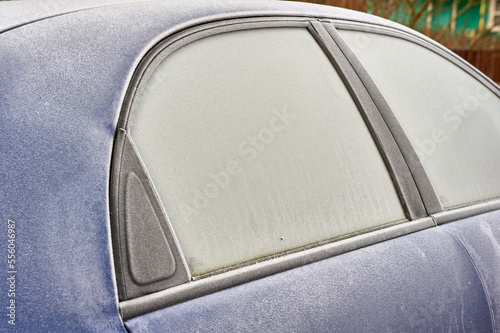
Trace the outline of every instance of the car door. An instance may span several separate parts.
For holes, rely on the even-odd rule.
[[[225,20],[193,28],[168,37],[151,49],[135,72],[119,122],[114,151],[111,190],[114,250],[121,311],[126,326],[131,332],[150,331],[416,331],[492,331],[497,313],[491,310],[492,296],[485,291],[482,272],[461,237],[450,226],[433,228],[439,222],[457,219],[457,206],[469,205],[489,184],[492,191],[480,199],[494,204],[459,216],[465,217],[497,208],[498,186],[486,180],[473,195],[459,202],[446,198],[447,185],[437,185],[446,170],[439,169],[450,160],[437,162],[440,174],[436,176],[421,151],[403,114],[414,91],[406,95],[395,89],[400,83],[390,70],[397,60],[390,61],[382,51],[390,52],[392,41],[385,47],[355,49],[363,39],[380,46],[378,29],[339,21],[321,21],[292,17]],[[486,107],[495,121],[498,90],[483,79],[475,79],[479,86],[489,88],[491,101]],[[485,170],[475,170],[480,179],[496,178]],[[448,190],[453,194],[472,190],[461,188]],[[379,62],[386,61],[387,70],[380,70]],[[406,112],[418,120],[420,112]],[[494,166],[498,158],[484,162]],[[409,59],[404,53],[394,57]],[[421,98],[427,92],[414,92]]]

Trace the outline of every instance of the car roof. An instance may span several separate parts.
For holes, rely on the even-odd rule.
[[[157,34],[157,38],[150,39],[149,48],[163,38],[180,30],[200,24],[227,19],[259,17],[302,17],[316,19],[322,18],[369,24],[391,28],[411,34],[439,47],[441,46],[427,37],[405,26],[386,19],[360,12],[336,7],[291,1],[261,0],[252,1],[232,0],[225,1],[213,0],[186,1],[178,0],[89,0],[84,3],[64,0],[28,1],[12,1],[0,2],[0,35],[17,30],[26,25],[34,26],[43,21],[44,25],[40,25],[40,32],[43,36],[43,30],[50,26],[61,29],[70,29],[74,39],[85,39],[89,33],[83,26],[88,22],[98,20],[101,27],[98,34],[106,41],[121,39],[127,40],[127,48],[132,49],[131,41],[141,44],[153,30],[163,32]],[[100,48],[91,41],[90,48]],[[57,36],[50,39],[57,42]]]
[[[86,9],[106,6],[116,4],[132,2],[137,2],[140,0],[88,0],[84,2],[80,1],[62,1],[58,0],[38,1],[33,1],[28,0],[24,1],[6,1],[0,3],[1,8],[0,15],[0,33],[6,31],[41,20],[69,13]]]
[[[193,2],[187,2],[179,0],[91,0],[83,2],[77,2],[61,0],[35,1],[9,1],[0,3],[1,8],[0,15],[0,33],[28,24],[62,15],[70,15],[80,11],[88,11],[87,15],[103,15],[102,8],[110,6],[127,8],[131,10],[136,9],[139,17],[141,12],[153,9],[162,12],[166,21],[176,22],[172,18],[185,16],[196,17],[200,18],[224,13],[230,17],[241,16],[290,15],[334,18],[376,24],[406,29],[405,27],[387,20],[363,13],[329,6],[314,5],[289,1],[262,0],[249,2],[245,1],[223,1],[204,0]]]
[[[68,76],[87,79],[80,83],[84,95],[91,86],[105,83],[101,73],[91,71],[100,67],[111,76],[115,75],[114,84],[107,82],[108,96],[121,91],[121,99],[124,95],[124,90],[136,66],[151,47],[171,34],[196,25],[226,19],[257,17],[296,16],[311,18],[327,18],[366,23],[389,27],[416,34],[406,27],[378,17],[359,12],[333,7],[286,1],[224,1],[204,0],[193,2],[188,2],[177,0],[149,1],[143,0],[107,0],[103,2],[92,0],[83,4],[57,0],[40,2],[32,1],[16,1],[0,2],[0,50],[4,55],[0,61],[0,72],[4,73],[0,83],[6,84],[10,73],[20,78],[32,76],[43,63],[52,68],[68,68]],[[61,86],[57,76],[48,75],[42,79],[66,91],[67,86]],[[12,85],[9,94],[14,99],[16,89]],[[23,98],[24,103],[35,102]],[[73,56],[74,52],[78,55],[77,60]],[[42,93],[42,89],[37,89],[37,93]],[[82,66],[75,66],[79,62]]]

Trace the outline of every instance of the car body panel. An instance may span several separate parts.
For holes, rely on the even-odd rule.
[[[17,226],[17,268],[17,331],[43,330],[60,331],[88,330],[93,331],[124,331],[118,311],[110,238],[108,191],[110,163],[115,126],[129,79],[141,58],[151,44],[172,31],[188,25],[184,22],[200,20],[203,15],[216,16],[225,10],[229,15],[245,16],[252,5],[242,3],[229,6],[216,3],[207,3],[202,11],[194,5],[178,2],[174,4],[156,3],[142,3],[122,5],[118,10],[107,7],[74,12],[27,24],[0,34],[0,95],[2,146],[0,161],[0,186],[1,218],[7,230],[7,220],[15,221]],[[2,284],[0,291],[4,296],[8,293],[8,284]],[[7,243],[7,232],[0,235],[1,243]],[[10,324],[2,320],[0,327],[5,330]],[[2,297],[4,307],[8,306],[8,298]],[[274,2],[262,8],[274,8]],[[128,27],[133,21],[135,29]]]
[[[125,93],[133,73],[145,53],[160,40],[182,29],[202,23],[236,17],[283,16],[327,17],[385,25],[406,31],[410,30],[388,21],[363,14],[334,8],[275,2],[250,3],[242,2],[141,2],[86,9],[64,6],[48,13],[31,12],[0,24],[0,141],[0,219],[4,227],[0,235],[0,244],[7,244],[7,223],[14,220],[16,227],[16,331],[25,332],[41,331],[64,332],[79,331],[126,332],[119,314],[110,232],[109,175],[115,130]],[[208,320],[217,328],[217,320],[229,317],[237,329],[244,323],[233,316],[246,312],[260,329],[283,328],[296,324],[303,328],[325,330],[328,326],[314,326],[313,316],[319,316],[341,328],[364,328],[371,319],[374,329],[388,328],[391,322],[398,328],[419,325],[418,319],[392,317],[406,315],[397,307],[386,313],[377,307],[410,295],[421,297],[410,301],[408,307],[424,301],[448,282],[451,294],[461,302],[440,304],[456,316],[443,318],[430,310],[428,315],[437,320],[436,332],[448,323],[455,323],[461,310],[470,318],[471,330],[491,329],[486,296],[479,292],[481,281],[457,240],[438,228],[388,242],[309,265],[301,267],[127,321],[127,327],[134,331],[149,329],[166,330],[165,321],[177,329],[197,328]],[[409,288],[401,271],[421,267],[420,275]],[[486,250],[451,227],[450,231],[468,247]],[[8,307],[8,283],[0,286],[2,309]],[[2,4],[11,14],[29,5],[22,3]],[[270,301],[277,313],[263,313],[257,304]],[[311,287],[315,282],[323,285],[329,293],[317,295]],[[3,312],[0,332],[11,328]],[[433,274],[438,265],[446,265],[445,276]],[[362,283],[356,288],[345,284],[348,277]],[[410,246],[413,250],[407,253],[394,252],[396,248]],[[374,280],[371,274],[378,274],[391,283]],[[371,303],[360,300],[363,293],[372,297]],[[492,275],[486,284],[493,287],[496,280]],[[361,308],[351,312],[355,300]],[[325,306],[335,308],[337,312],[326,312]],[[221,300],[220,305],[213,310],[214,303]],[[488,287],[488,295],[493,295],[492,287]],[[467,295],[472,301],[462,302]],[[286,281],[288,276],[298,281]]]
[[[485,289],[496,330],[498,330],[500,323],[500,224],[500,213],[497,211],[476,216],[454,223],[445,224],[441,227],[450,233],[459,240],[463,247],[474,263]]]
[[[18,254],[17,259],[17,315],[16,330],[25,332],[40,331],[124,331],[118,313],[112,259],[110,248],[108,199],[108,175],[116,115],[121,92],[108,91],[119,82],[123,85],[129,69],[125,66],[113,66],[92,56],[96,49],[89,48],[88,40],[75,41],[71,29],[59,31],[50,21],[45,20],[0,34],[2,49],[0,64],[2,74],[0,88],[2,116],[0,123],[2,146],[0,166],[1,174],[1,218],[6,224],[8,219],[16,221]],[[1,330],[9,326],[6,320],[0,323]],[[8,293],[2,283],[2,295]],[[100,75],[109,68],[109,75]],[[2,297],[4,309],[7,298]],[[1,236],[5,245],[5,231]],[[68,20],[64,15],[57,20]]]
[[[41,20],[73,12],[92,8],[105,6],[115,4],[126,3],[135,1],[123,0],[105,0],[101,1],[93,0],[88,0],[84,2],[78,1],[64,1],[58,0],[32,1],[26,0],[28,1],[22,1],[2,2],[0,14],[0,33],[12,29]],[[135,0],[136,2],[141,0]]]
[[[292,332],[409,332],[489,332],[493,329],[487,300],[482,287],[482,283],[471,260],[458,241],[440,226],[378,244],[268,277],[125,321],[126,327],[132,332],[179,332]]]

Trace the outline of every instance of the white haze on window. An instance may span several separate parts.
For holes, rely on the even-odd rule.
[[[317,43],[305,28],[275,28],[225,33],[196,41],[174,52],[157,67],[132,115],[130,133],[162,201],[193,275],[198,275],[402,219],[404,215],[388,173],[365,124],[343,83]]]
[[[470,75],[446,59],[431,51],[411,42],[388,36],[350,31],[340,31],[341,35],[350,46],[371,75],[401,122],[419,156],[442,203],[445,208],[489,199],[500,196],[500,99]]]

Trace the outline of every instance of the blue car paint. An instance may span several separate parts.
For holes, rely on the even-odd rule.
[[[496,331],[500,330],[500,211],[494,212],[473,217],[454,223],[443,225],[442,228],[446,230],[459,240],[467,253],[473,261],[480,277],[487,297]]]
[[[47,16],[61,14],[45,20],[43,16],[29,17],[17,29],[14,21],[0,27],[0,80],[0,243],[3,247],[2,270],[0,331],[39,332],[125,332],[119,315],[110,240],[108,186],[114,131],[124,95],[133,72],[145,52],[160,39],[185,27],[213,20],[239,16],[270,15],[274,13],[318,17],[340,17],[369,22],[396,25],[370,16],[331,8],[273,2],[255,3],[181,2],[142,2],[82,10],[64,15],[65,10],[47,12]],[[496,226],[491,217],[478,231],[478,239],[467,236],[474,222],[460,222],[387,242],[296,269],[129,320],[126,324],[131,331],[183,331],[188,329],[281,330],[366,331],[405,328],[419,328],[426,318],[432,319],[432,331],[452,327],[458,331],[491,331],[492,324],[488,308],[498,317],[496,278],[500,272],[485,266],[495,261],[482,258],[489,250],[482,242]],[[15,273],[8,273],[7,260],[9,219],[15,223]],[[431,309],[407,313],[419,304],[425,304],[436,292],[448,297]],[[10,3],[4,14],[22,11],[33,3]],[[15,299],[15,328],[8,323],[10,299]],[[457,322],[462,309],[469,327],[445,326]],[[15,297],[9,297],[10,281],[14,281]],[[474,259],[480,275],[476,274],[467,253]],[[482,294],[481,281],[485,284],[487,292]]]
[[[132,332],[449,332],[492,332],[493,328],[488,302],[474,265],[459,242],[441,227],[437,227],[382,243],[268,277],[126,321],[126,326]]]
[[[174,4],[156,3],[142,3],[80,11],[35,22],[0,34],[0,107],[1,111],[0,138],[2,145],[0,160],[0,219],[4,226],[0,241],[7,251],[7,220],[16,221],[16,296],[15,331],[31,332],[36,331],[124,331],[118,312],[110,240],[108,190],[111,153],[115,126],[128,81],[140,59],[153,43],[173,31],[200,21],[201,16],[216,16],[225,11],[230,16],[241,15],[254,6],[242,3],[229,6],[209,2],[203,7],[178,2]],[[3,283],[0,290],[4,315],[0,327],[3,332],[13,327],[7,321],[9,284]],[[13,12],[24,10],[25,3],[10,7]],[[272,9],[276,4],[270,3],[262,7]],[[5,279],[10,276],[4,268]]]

